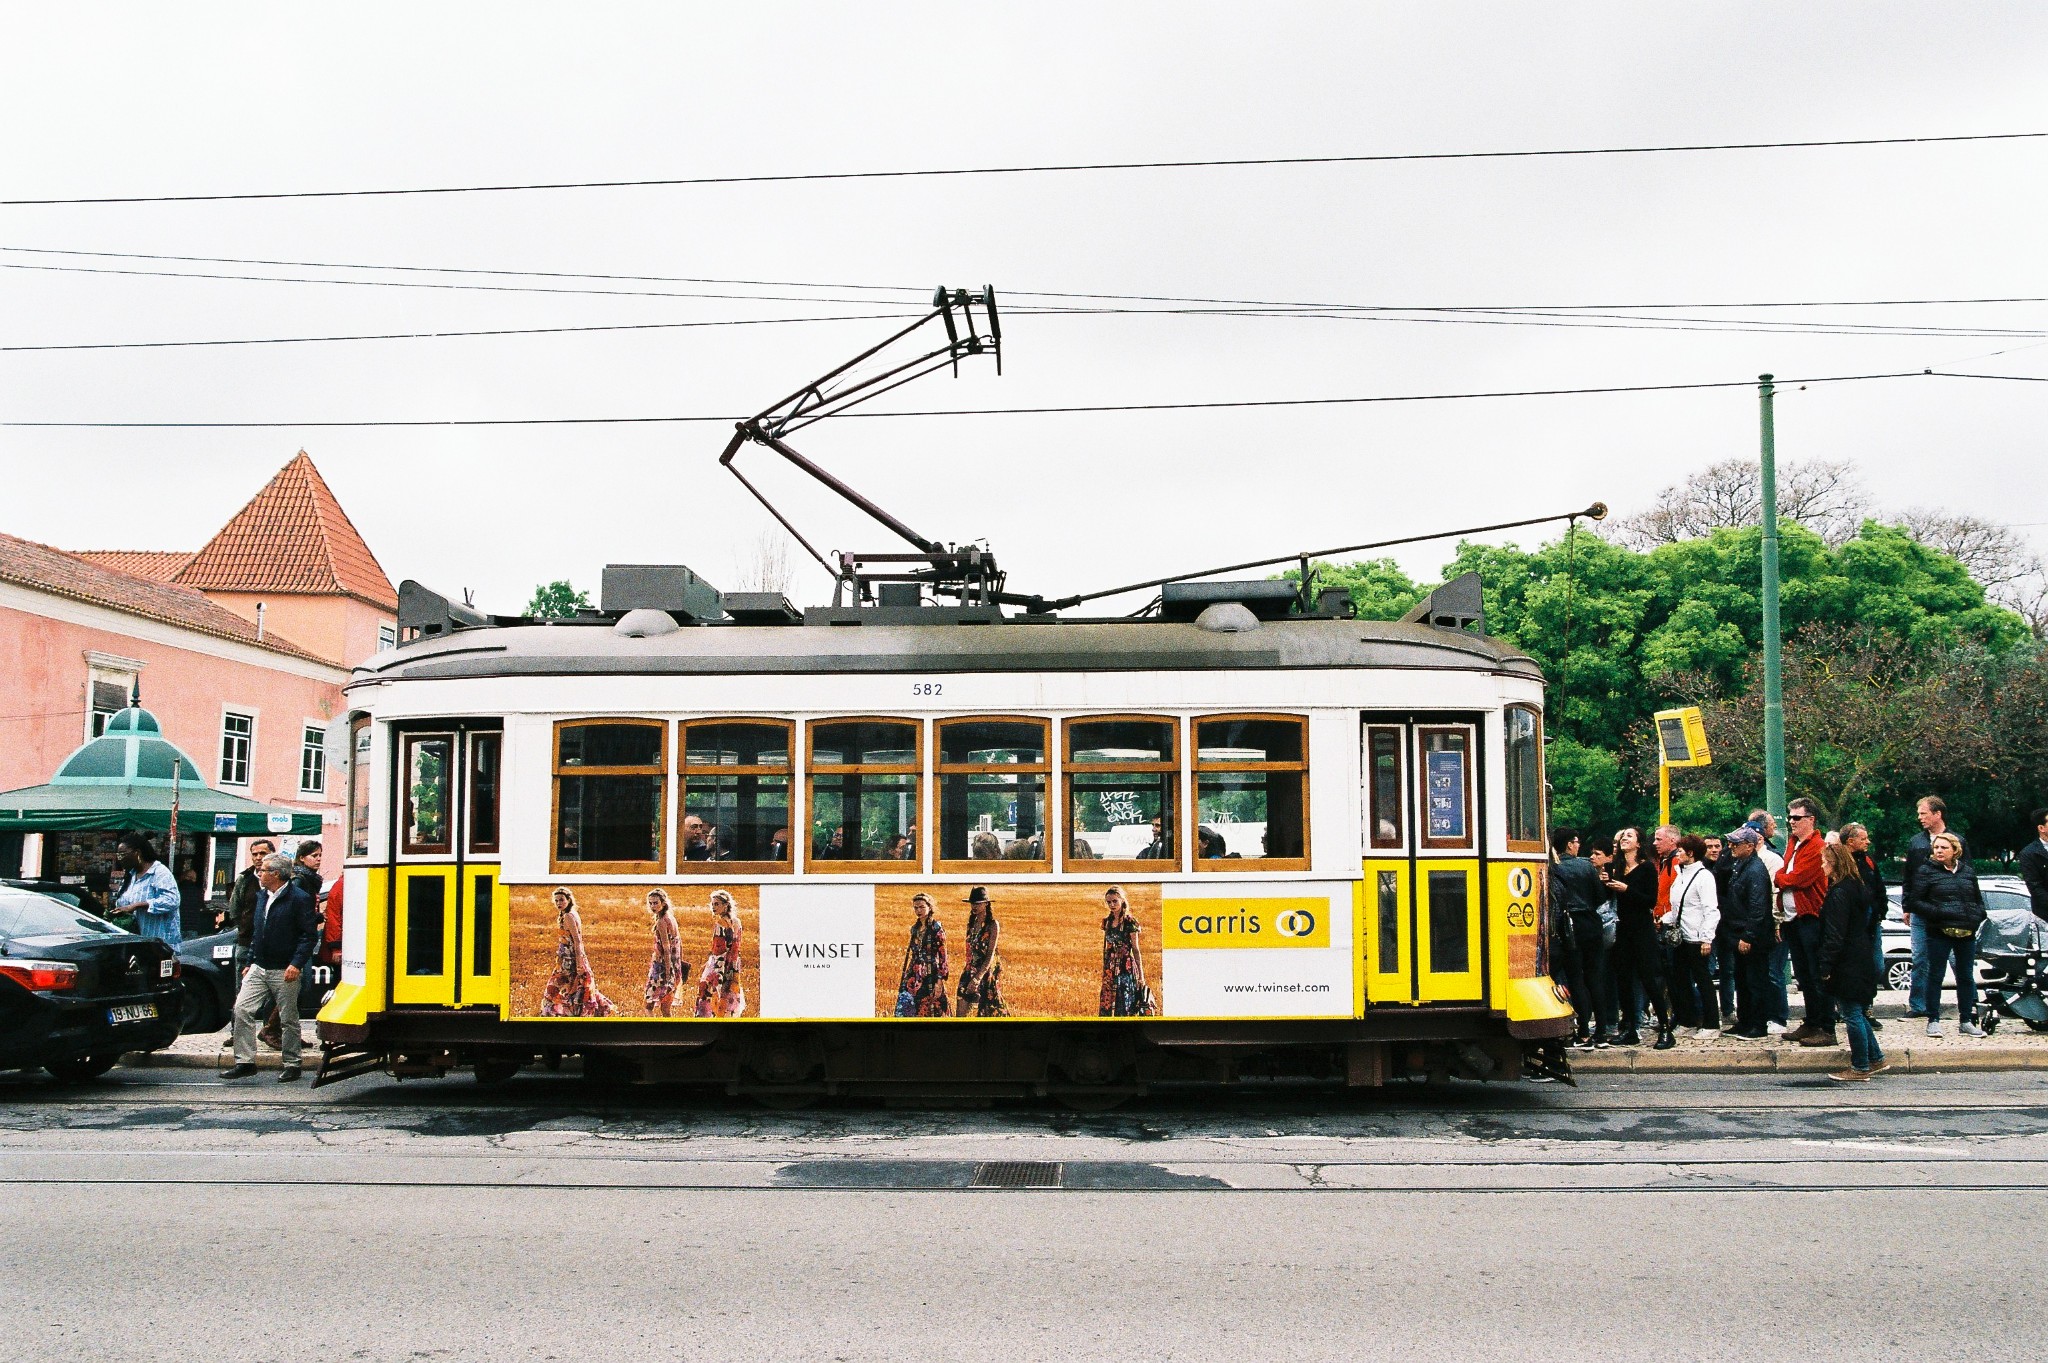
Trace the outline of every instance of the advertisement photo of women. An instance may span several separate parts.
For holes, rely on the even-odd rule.
[[[731,894],[724,890],[714,890],[710,897],[709,911],[713,920],[712,946],[700,975],[695,1015],[699,1017],[737,1017],[745,1014],[746,999],[741,970],[741,948],[742,928],[738,911]]]
[[[1002,960],[999,953],[1000,925],[995,915],[993,902],[984,887],[975,886],[964,902],[968,905],[968,917],[965,929],[966,960],[958,980],[956,994],[956,1016],[999,1017],[1009,1016],[1001,995]]]
[[[555,969],[544,988],[539,1015],[546,1017],[603,1017],[615,1015],[619,1010],[597,987],[585,949],[581,921],[572,891],[558,886],[551,895],[557,918],[558,938]]]
[[[911,900],[915,916],[905,951],[898,984],[895,1017],[943,1017],[949,1014],[947,991],[950,967],[944,928],[931,895],[919,891]]]
[[[645,1004],[651,1013],[663,1017],[672,1016],[674,998],[688,972],[688,965],[682,954],[680,933],[667,892],[658,888],[649,891],[645,901],[650,914],[653,942],[644,995]]]
[[[1157,1007],[1147,983],[1139,940],[1142,928],[1121,887],[1110,886],[1104,896],[1107,912],[1101,923],[1103,934],[1100,1009],[1099,1015],[1105,1017],[1138,1017],[1156,1015]]]

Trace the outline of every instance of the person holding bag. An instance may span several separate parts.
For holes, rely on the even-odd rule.
[[[1673,854],[1675,871],[1670,890],[1670,909],[1659,923],[1660,931],[1670,948],[1675,969],[1674,983],[1679,1014],[1694,1019],[1697,1038],[1718,1039],[1720,1028],[1719,998],[1713,977],[1713,954],[1721,917],[1717,882],[1706,860],[1706,841],[1697,835],[1682,836]]]

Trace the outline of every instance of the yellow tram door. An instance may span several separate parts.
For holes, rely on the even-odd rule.
[[[1483,999],[1485,942],[1479,868],[1476,724],[1461,722],[1405,722],[1368,716],[1363,726],[1365,857],[1361,890],[1366,1004],[1478,1003]]]
[[[453,732],[406,732],[399,733],[394,841],[397,863],[391,903],[392,1002],[397,1005],[453,1005],[458,871],[455,854],[454,802],[457,735]]]
[[[457,971],[456,1003],[463,1006],[496,1005],[502,1008],[507,1000],[508,950],[506,916],[508,901],[501,879],[499,827],[503,732],[471,729],[462,734],[464,761],[459,798],[463,811],[461,885],[456,937]]]

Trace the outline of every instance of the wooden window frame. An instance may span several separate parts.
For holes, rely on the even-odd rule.
[[[362,861],[370,855],[372,826],[376,801],[374,788],[370,785],[374,752],[361,736],[367,732],[375,735],[371,715],[356,711],[349,718],[348,763],[344,796],[344,861]],[[363,782],[361,806],[357,802],[357,782]]]
[[[548,851],[550,873],[557,875],[595,874],[657,875],[664,874],[670,843],[668,795],[672,752],[669,720],[639,716],[590,716],[555,721],[551,737],[551,796]],[[653,861],[565,861],[559,858],[560,787],[563,776],[651,776],[657,778],[656,845]],[[660,759],[654,768],[639,766],[563,766],[561,759],[562,734],[568,729],[601,726],[652,728],[661,734]]]
[[[1050,874],[1059,831],[1067,821],[1056,817],[1053,807],[1056,787],[1052,772],[1053,736],[1051,720],[1040,716],[1006,714],[948,716],[934,721],[932,789],[933,802],[932,851],[937,872],[969,875]],[[951,859],[941,858],[935,836],[943,819],[944,777],[948,775],[982,775],[1041,776],[1045,809],[1045,857],[1031,860],[999,859],[993,862],[969,858]],[[1041,762],[1008,764],[950,763],[943,761],[943,731],[949,726],[979,723],[1009,723],[1034,725],[1041,731]]]
[[[804,727],[804,772],[802,786],[801,823],[805,860],[802,867],[807,874],[902,875],[924,874],[925,846],[931,835],[930,820],[925,805],[925,767],[926,725],[923,718],[899,715],[835,715],[808,720]],[[815,856],[810,845],[816,781],[822,775],[907,775],[913,777],[913,802],[921,841],[911,861],[826,859]],[[914,738],[913,761],[904,764],[886,763],[832,764],[821,770],[815,760],[816,733],[821,727],[851,723],[875,723],[911,726]],[[877,868],[897,868],[894,872]]]
[[[1406,784],[1408,748],[1407,729],[1402,724],[1376,723],[1368,719],[1364,726],[1362,791],[1365,821],[1366,845],[1370,853],[1404,851],[1407,845],[1408,788]],[[1396,764],[1394,837],[1391,842],[1382,840],[1375,817],[1376,773],[1373,767],[1373,739],[1380,734],[1393,736]]]
[[[1309,766],[1309,727],[1307,715],[1272,712],[1233,712],[1190,716],[1187,740],[1192,769],[1186,795],[1187,831],[1192,866],[1197,873],[1257,874],[1269,871],[1304,871],[1310,869],[1312,853],[1310,838],[1311,822]],[[1203,859],[1199,854],[1198,842],[1200,786],[1204,774],[1233,774],[1264,772],[1297,772],[1301,793],[1301,828],[1302,854],[1298,857],[1225,858]],[[1204,723],[1247,721],[1291,722],[1300,728],[1302,757],[1299,761],[1264,762],[1204,761],[1200,755],[1199,728]]]
[[[1184,827],[1182,755],[1185,743],[1182,720],[1176,716],[1151,713],[1109,713],[1064,718],[1060,726],[1062,828],[1072,824],[1073,777],[1078,774],[1166,775],[1168,805],[1176,810],[1172,856],[1160,859],[1092,859],[1080,863],[1068,856],[1062,861],[1066,874],[1075,874],[1084,865],[1089,876],[1110,872],[1121,875],[1178,873],[1183,870],[1188,841]],[[1077,762],[1072,758],[1073,726],[1081,724],[1131,722],[1166,725],[1169,736],[1169,752],[1164,759],[1151,762]]]
[[[1477,830],[1478,812],[1474,805],[1475,772],[1479,731],[1477,726],[1462,723],[1414,726],[1415,778],[1416,841],[1419,849],[1430,851],[1472,851],[1478,848]],[[1423,744],[1427,737],[1436,734],[1457,734],[1465,739],[1464,785],[1465,834],[1461,839],[1432,838],[1428,835],[1427,772]]]
[[[1526,703],[1513,703],[1504,707],[1502,713],[1502,785],[1504,793],[1503,826],[1507,849],[1511,852],[1542,854],[1547,852],[1547,811],[1543,713],[1537,706]],[[1514,787],[1509,764],[1511,748],[1508,726],[1516,712],[1527,714],[1533,722],[1536,789],[1536,838],[1532,840],[1514,838],[1513,816]]]
[[[502,731],[494,729],[465,730],[463,745],[464,776],[463,783],[463,837],[467,855],[494,858],[502,855],[502,824],[504,805],[504,744]],[[478,839],[475,832],[476,793],[478,786],[475,755],[477,744],[485,739],[497,745],[497,779],[493,795],[498,836],[487,841]]]
[[[399,832],[400,856],[453,857],[456,847],[458,812],[454,806],[457,788],[456,773],[462,758],[457,733],[452,729],[403,732],[400,736],[398,782],[400,795]],[[415,843],[411,836],[416,823],[413,817],[412,751],[421,743],[437,740],[448,744],[448,755],[445,765],[446,806],[443,812],[445,840],[439,843]]]
[[[723,875],[791,875],[796,871],[797,842],[808,840],[808,806],[799,808],[793,801],[802,787],[797,774],[795,721],[761,716],[693,717],[678,723],[675,754],[676,814],[677,819],[675,872],[678,876]],[[782,767],[755,764],[695,768],[705,777],[779,776],[785,779],[792,802],[790,810],[791,853],[788,861],[691,861],[682,855],[680,823],[686,812],[691,767],[687,759],[689,731],[695,728],[742,725],[781,730],[790,761]]]

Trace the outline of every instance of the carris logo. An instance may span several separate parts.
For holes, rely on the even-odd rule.
[[[1307,937],[1314,932],[1317,924],[1317,915],[1308,909],[1298,909],[1282,913],[1275,921],[1275,929],[1280,935],[1291,938]]]

